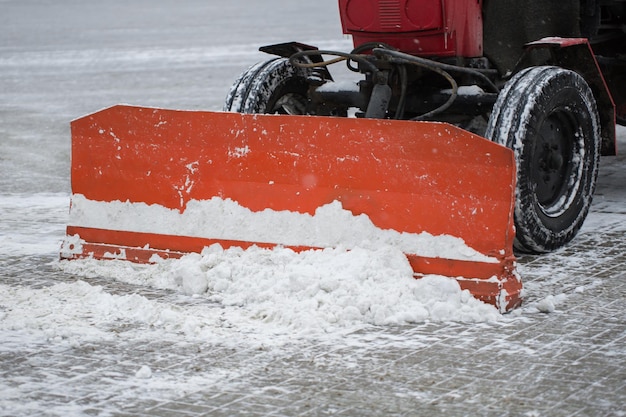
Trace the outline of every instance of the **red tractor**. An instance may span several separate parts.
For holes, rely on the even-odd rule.
[[[328,116],[447,122],[485,137],[514,150],[517,167],[517,187],[515,195],[515,248],[521,252],[542,253],[561,247],[572,239],[581,227],[589,209],[595,186],[600,155],[615,155],[615,125],[626,123],[626,0],[338,0],[343,32],[352,35],[355,49],[348,53],[322,50],[296,42],[266,46],[259,49],[279,57],[255,65],[243,73],[232,87],[227,97],[224,110],[236,112]],[[328,67],[340,61],[345,62],[349,70],[360,75],[358,83],[335,83]]]
[[[282,246],[298,251],[331,247],[388,246],[404,252],[416,278],[431,274],[448,276],[476,297],[506,312],[522,303],[522,282],[516,270],[514,250],[541,254],[563,246],[577,234],[589,210],[601,154],[615,154],[616,124],[626,120],[626,0],[339,0],[343,32],[352,35],[355,47],[350,53],[326,51],[295,42],[264,47],[260,50],[279,56],[247,69],[230,89],[223,112],[174,110],[118,105],[72,121],[72,202],[62,258],[127,259],[138,263],[179,256],[218,243],[223,247]],[[261,215],[276,216],[281,227],[267,227]],[[348,65],[342,74],[331,74],[330,66],[341,61]]]

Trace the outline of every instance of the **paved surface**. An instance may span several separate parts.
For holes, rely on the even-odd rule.
[[[601,243],[591,234],[581,236],[574,245],[552,256],[522,259],[520,267],[528,289],[528,305],[538,302],[536,291],[561,297],[553,312],[544,314],[529,308],[496,324],[425,323],[417,326],[378,328],[348,335],[340,342],[296,340],[282,346],[241,347],[176,340],[135,340],[124,338],[110,342],[89,343],[74,347],[58,343],[23,346],[21,350],[0,350],[0,377],[17,388],[24,381],[32,386],[23,397],[24,404],[47,405],[53,415],[105,415],[128,416],[263,416],[330,415],[363,416],[395,415],[498,416],[620,416],[626,414],[626,322],[623,307],[626,291],[626,240],[623,232],[605,232]],[[202,377],[204,383],[169,388],[164,400],[159,385],[141,389],[142,381],[128,377],[135,374],[139,363],[148,364],[152,370],[182,381]],[[110,293],[136,293],[184,307],[191,301],[169,292],[92,279],[90,283],[104,286]],[[47,271],[43,259],[25,282],[25,273],[4,279],[36,288],[75,278],[59,274],[51,264]],[[0,415],[14,415],[11,410],[0,408]],[[572,268],[572,257],[580,260],[578,267]],[[546,265],[551,264],[551,276],[545,276]],[[126,396],[124,390],[133,390],[133,397]]]
[[[1,416],[379,416],[626,416],[626,204],[626,158],[605,159],[593,213],[579,238],[570,247],[549,256],[520,258],[520,268],[526,287],[526,307],[497,324],[427,323],[413,326],[372,328],[335,340],[295,339],[279,344],[229,343],[178,339],[135,339],[127,337],[129,323],[112,323],[109,339],[73,345],[62,340],[24,342],[24,334],[5,332],[0,344]],[[254,59],[244,52],[259,44],[289,40],[303,28],[311,30],[297,40],[333,39],[340,37],[334,1],[307,2],[306,17],[316,22],[314,26],[300,20],[293,1],[225,3],[220,8],[204,1],[164,1],[155,9],[152,2],[4,1],[0,15],[0,132],[4,144],[0,156],[0,193],[68,192],[68,120],[117,102],[217,109],[235,75]],[[59,271],[49,255],[0,255],[0,282],[38,290],[59,282],[75,282],[78,278]],[[87,281],[112,294],[139,294],[183,309],[200,302],[175,293],[92,278]],[[48,223],[62,220],[32,209],[11,227],[47,228]],[[137,374],[139,364],[149,365],[153,376]],[[63,233],[58,223],[50,233]]]
[[[626,244],[623,216],[603,212],[603,201],[614,198],[610,190],[601,187],[624,162],[623,158],[609,160],[603,173],[596,209],[589,221],[592,231],[582,233],[572,246],[549,256],[519,258],[527,292],[526,307],[496,324],[428,323],[412,326],[374,328],[351,334],[339,341],[296,339],[279,346],[236,346],[210,342],[190,342],[183,339],[151,340],[125,338],[71,346],[53,341],[0,350],[0,376],[7,384],[23,391],[23,404],[34,403],[31,414],[26,406],[13,414],[11,409],[0,409],[1,415],[40,415],[42,404],[54,415],[178,416],[321,416],[325,415],[370,416],[389,415],[506,416],[622,416],[626,414],[626,320],[623,305],[626,295]],[[62,273],[47,259],[4,259],[7,272],[19,265],[34,266],[2,278],[17,285],[41,288],[60,282],[72,282],[77,278]],[[170,292],[96,279],[87,280],[113,294],[135,293],[185,308],[195,301]],[[147,364],[155,375],[161,374],[162,385],[146,384],[134,377],[139,364]],[[190,385],[172,386],[166,380],[190,381]],[[126,324],[120,323],[120,328],[110,330],[124,335]]]

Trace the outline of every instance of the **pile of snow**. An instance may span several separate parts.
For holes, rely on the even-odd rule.
[[[244,250],[240,248],[223,249],[218,245],[213,245],[199,254],[189,254],[178,260],[161,260],[153,265],[138,265],[123,261],[102,261],[92,260],[64,261],[59,264],[66,272],[87,277],[101,277],[133,284],[174,290],[192,297],[205,299],[206,303],[194,304],[195,312],[182,314],[167,313],[167,321],[161,306],[149,306],[136,295],[130,303],[124,298],[102,295],[102,304],[113,304],[110,311],[119,311],[136,302],[137,311],[128,311],[125,317],[161,326],[166,322],[173,329],[188,334],[203,334],[207,328],[234,327],[243,331],[268,332],[272,334],[311,335],[351,331],[368,326],[400,325],[430,321],[460,321],[479,322],[500,320],[498,309],[473,298],[468,291],[462,291],[455,280],[439,276],[429,276],[416,280],[403,252],[390,247],[382,247],[377,250],[357,248],[350,250],[340,248],[306,251],[298,253],[286,248],[278,247],[271,250],[255,247]]]
[[[320,233],[314,239],[335,239],[334,243],[348,241],[352,246],[337,245],[328,249],[296,252],[284,247],[265,249],[257,247],[223,249],[219,244],[209,247],[199,254],[190,254],[178,260],[157,259],[154,265],[140,265],[121,260],[99,261],[91,259],[57,262],[62,271],[78,277],[78,281],[61,283],[43,288],[18,287],[0,284],[0,335],[10,345],[8,338],[17,336],[22,341],[30,336],[34,340],[55,340],[78,344],[91,340],[107,340],[122,337],[166,338],[171,336],[205,340],[227,344],[234,333],[249,335],[252,339],[277,343],[276,336],[341,335],[370,326],[389,326],[438,321],[490,322],[502,319],[497,309],[473,298],[468,291],[462,291],[454,278],[429,276],[416,280],[404,253],[408,244],[434,256],[469,258],[479,257],[459,239],[449,236],[412,235],[377,229],[366,216],[354,216],[335,203],[323,207],[313,216],[299,214],[291,220],[290,213],[266,211],[254,214],[228,200],[190,204],[185,212],[193,220],[177,218],[183,214],[161,207],[118,202],[101,204],[73,196],[73,215],[80,225],[83,208],[100,214],[99,220],[106,223],[136,215],[134,227],[140,227],[145,219],[156,219],[165,227],[181,227],[180,223],[195,225],[195,231],[203,229],[195,220],[208,222],[207,209],[221,212],[221,219],[254,217],[245,222],[242,232],[256,225],[258,233],[269,233],[288,223],[288,229],[300,227],[294,221],[304,222],[307,229]],[[116,288],[115,282],[138,285],[137,293],[148,287],[173,290],[174,298],[145,296]],[[61,208],[59,216],[66,215],[66,195],[61,203],[56,198],[45,204]],[[53,252],[58,248],[57,241],[47,243],[41,253]],[[111,286],[99,286],[91,278],[110,281]],[[228,227],[237,231],[235,223]],[[128,223],[118,225],[124,230]]]
[[[469,292],[461,290],[455,279],[432,275],[416,280],[405,254],[410,253],[426,257],[492,262],[499,262],[467,246],[462,239],[449,235],[436,236],[426,233],[403,233],[379,228],[365,214],[355,215],[337,201],[321,206],[313,214],[268,210],[254,212],[229,199],[214,198],[202,201],[190,200],[182,212],[158,205],[116,201],[106,202],[90,200],[80,194],[73,194],[70,215],[70,225],[93,228],[278,244],[273,250],[254,246],[246,250],[237,247],[226,249],[217,244],[206,248],[199,254],[189,254],[178,260],[166,260],[153,256],[154,265],[134,265],[123,260],[99,261],[87,259],[60,263],[65,272],[85,277],[107,278],[137,285],[174,290],[186,295],[206,300],[203,311],[194,313],[205,318],[189,326],[190,315],[169,315],[172,328],[189,335],[204,335],[207,328],[232,327],[245,331],[298,335],[345,333],[368,326],[404,325],[429,321],[460,321],[479,322],[500,320],[500,314],[496,308],[473,298]],[[156,305],[153,312],[143,311],[127,315],[133,320],[145,319],[144,324],[164,323]],[[62,251],[82,251],[78,236],[66,238]],[[328,248],[297,252],[281,245]]]
[[[363,323],[375,325],[402,324],[435,320],[458,320],[481,321],[487,316],[494,318],[499,316],[495,309],[472,298],[468,291],[461,291],[456,281],[446,277],[430,276],[416,281],[412,276],[413,272],[402,251],[388,247],[372,250],[357,248],[349,251],[344,249],[311,250],[298,254],[284,247],[271,250],[256,248],[223,250],[217,244],[200,254],[189,255],[168,267],[171,278],[186,294],[204,294],[225,305],[242,307],[249,311],[252,317],[296,329],[327,329],[333,326],[343,327]]]

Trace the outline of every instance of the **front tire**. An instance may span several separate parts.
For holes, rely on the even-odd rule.
[[[308,70],[294,66],[285,58],[276,58],[256,64],[247,70],[235,81],[226,98],[223,110],[228,111],[255,114],[284,114],[299,115],[306,114],[308,85],[306,80],[309,74]]]
[[[552,66],[541,66],[523,70],[514,76],[499,95],[488,124],[485,137],[514,150],[517,167],[517,180],[515,214],[514,219],[516,230],[515,246],[518,251],[530,253],[545,253],[561,247],[571,241],[580,229],[588,213],[596,183],[601,142],[598,112],[592,91],[583,78],[575,72]]]

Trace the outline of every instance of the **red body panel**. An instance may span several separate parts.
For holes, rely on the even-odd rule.
[[[371,41],[386,43],[406,53],[423,56],[452,56],[475,57],[482,56],[482,1],[450,0],[339,0],[339,7],[343,32],[353,36],[355,47]]]

